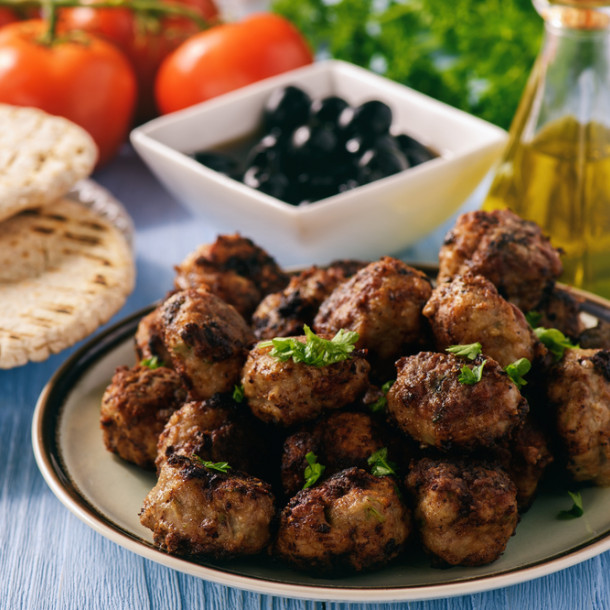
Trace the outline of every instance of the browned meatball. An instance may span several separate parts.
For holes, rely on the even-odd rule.
[[[431,283],[423,273],[394,258],[384,257],[378,261],[371,263],[362,269],[351,278],[339,285],[322,304],[314,321],[314,330],[319,333],[334,334],[342,328],[358,332],[359,336],[357,347],[368,349],[373,361],[392,362],[422,340],[424,324],[422,309],[431,294]]]
[[[279,529],[273,549],[278,558],[298,568],[327,575],[348,571],[359,571],[381,567],[397,557],[403,548],[411,529],[410,514],[398,495],[395,481],[390,477],[377,477],[357,468],[350,468],[334,475],[318,486],[301,491],[291,499],[280,515]]]
[[[236,404],[229,396],[218,394],[205,401],[190,401],[174,412],[167,422],[158,440],[156,466],[158,472],[166,460],[173,454],[191,456],[195,455],[204,460],[215,462],[229,462],[234,469],[266,479],[270,471],[272,457],[271,446],[274,440],[264,426],[252,416],[247,407]]]
[[[192,399],[204,400],[219,392],[232,391],[240,376],[242,367],[253,339],[252,332],[241,315],[231,306],[209,291],[191,289],[174,293],[162,304],[162,314],[164,326],[164,342],[171,355],[174,368],[180,373]]]
[[[289,336],[302,334],[304,325],[312,326],[314,318],[323,300],[340,284],[365,265],[363,262],[347,260],[333,263],[327,267],[322,268],[315,266],[306,269],[291,278],[289,283],[284,290],[267,295],[258,306],[252,317],[252,324],[255,335],[258,339],[269,339],[280,336]]]
[[[422,311],[429,320],[437,347],[441,351],[452,345],[461,344],[480,343],[484,354],[493,358],[504,367],[521,358],[526,358],[531,362],[541,357],[546,351],[534,334],[524,315],[518,308],[501,297],[492,283],[483,276],[468,274],[457,277],[450,282],[439,284]]]
[[[288,276],[268,253],[248,239],[236,234],[219,236],[214,243],[202,245],[184,259],[176,268],[175,287],[180,290],[205,287],[235,307],[247,319],[265,295],[282,289],[288,281]]]
[[[474,462],[436,460],[424,458],[414,464],[406,479],[406,486],[414,501],[414,521],[425,550],[440,564],[468,566],[478,566],[493,562],[502,554],[518,523],[518,515],[515,485],[503,470]]]
[[[544,292],[563,271],[558,249],[554,248],[535,223],[524,220],[509,210],[482,211],[478,210],[463,214],[458,218],[454,227],[447,235],[439,253],[439,282],[444,282],[469,272],[484,276],[494,284],[501,295],[524,311],[532,310],[540,302]]]
[[[473,362],[450,354],[429,352],[421,352],[413,356],[401,358],[397,363],[397,378],[387,394],[387,405],[389,413],[400,429],[424,446],[447,450],[454,448],[469,450],[491,446],[508,435],[521,421],[528,409],[527,403],[516,386],[502,369],[497,362],[487,356],[480,381],[472,384],[463,383],[459,380],[463,366],[470,368],[481,365],[484,359],[479,355]]]
[[[558,329],[573,340],[577,340],[585,328],[584,323],[580,315],[580,310],[583,300],[567,288],[561,288],[555,284],[552,290],[546,291],[542,301],[535,307],[535,312],[541,315],[537,325],[547,328],[554,328]]]
[[[164,367],[153,369],[139,365],[132,368],[121,366],[117,368],[102,398],[100,423],[106,448],[128,461],[146,468],[153,468],[157,450],[157,440],[171,414],[183,404],[186,399],[186,392],[178,375],[171,369]]]
[[[576,481],[589,481],[601,486],[610,486],[610,350],[568,349],[561,361],[554,366],[549,373],[547,390],[548,398],[555,410],[557,432],[567,456],[567,469]]]
[[[138,325],[135,335],[135,343],[136,355],[139,361],[157,358],[157,360],[165,366],[172,367],[172,362],[171,355],[164,345],[164,328],[160,305],[152,311],[141,319]]]
[[[311,451],[315,453],[319,462],[325,466],[324,476],[327,476],[353,466],[368,470],[368,458],[377,451],[391,444],[393,440],[390,433],[372,416],[363,412],[344,411],[325,415],[313,425],[309,425],[287,437],[283,446],[281,465],[282,487],[289,498],[302,488],[305,482],[304,471],[308,464],[305,456]]]
[[[585,329],[581,334],[578,342],[580,347],[588,349],[610,349],[610,322],[599,319],[597,324],[593,327]]]
[[[367,390],[370,365],[360,353],[355,352],[346,360],[323,366],[316,366],[300,362],[296,363],[292,360],[282,361],[270,354],[271,346],[256,346],[249,353],[244,367],[241,381],[248,404],[254,415],[263,421],[284,426],[291,426],[315,419],[325,411],[331,409],[339,409],[357,400]],[[305,341],[304,336],[297,339]]]
[[[185,555],[195,554],[218,558],[227,558],[258,553],[265,549],[271,539],[270,526],[275,513],[274,498],[268,484],[251,476],[231,470],[226,473],[207,468],[184,456],[173,455],[162,467],[157,483],[145,499],[140,514],[140,523],[153,531],[154,543],[170,553]]]
[[[494,456],[516,485],[518,508],[521,513],[527,510],[531,505],[535,497],[540,482],[548,466],[552,463],[554,458],[550,451],[549,444],[546,436],[539,426],[528,416],[513,432],[510,438],[494,451]]]

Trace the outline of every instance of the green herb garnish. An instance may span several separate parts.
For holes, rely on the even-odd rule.
[[[283,338],[279,337],[258,343],[258,347],[274,346],[269,354],[283,362],[291,359],[297,363],[303,363],[316,366],[325,366],[348,359],[359,337],[357,332],[340,329],[334,337],[329,340],[319,337],[305,324],[304,327],[305,343],[293,337]]]
[[[152,370],[165,366],[163,362],[156,355],[151,357],[147,358],[141,360],[140,365],[148,368]]]
[[[369,405],[369,409],[372,413],[376,413],[385,410],[387,403],[387,399],[386,395],[389,390],[392,386],[395,380],[391,380],[386,382],[381,386],[381,390],[382,394],[378,399]]]
[[[460,345],[453,345],[447,348],[446,347],[446,351],[453,354],[457,356],[465,357],[471,360],[473,360],[482,353],[482,348],[481,343],[477,342],[475,343]]]
[[[376,476],[396,475],[396,466],[393,462],[389,461],[387,456],[388,452],[387,448],[385,447],[375,452],[366,460],[371,468],[371,473]]]
[[[461,372],[458,378],[458,381],[464,384],[469,385],[473,385],[477,383],[481,380],[482,376],[482,371],[486,361],[485,359],[481,364],[472,367],[464,366],[461,368]]]
[[[530,371],[532,363],[526,358],[521,358],[516,361],[507,365],[504,370],[516,385],[520,388],[527,384],[527,381],[522,377]]]
[[[303,486],[303,489],[309,488],[315,484],[325,471],[325,466],[317,462],[317,456],[311,451],[305,455],[308,464],[304,471],[305,482]]]
[[[530,326],[534,329],[539,327],[543,317],[541,313],[533,310],[526,313],[525,317]]]
[[[568,491],[568,493],[571,498],[573,502],[571,509],[567,510],[563,510],[559,512],[558,517],[560,519],[570,519],[577,518],[581,517],[584,513],[583,504],[582,498],[580,492],[574,492]]]
[[[244,398],[245,398],[243,385],[237,385],[237,383],[234,387],[232,397],[235,402],[239,403],[243,402]]]
[[[194,453],[191,457],[201,465],[208,469],[213,470],[224,473],[228,472],[232,467],[226,462],[215,462],[204,460],[200,457],[195,454]]]
[[[562,359],[566,349],[576,348],[580,347],[576,344],[573,344],[560,330],[553,328],[538,327],[534,329],[534,333],[538,338],[547,348],[554,358],[556,362]]]

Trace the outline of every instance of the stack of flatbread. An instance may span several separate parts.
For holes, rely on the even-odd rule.
[[[86,337],[121,308],[134,285],[135,272],[132,251],[124,234],[107,219],[67,195],[76,183],[91,174],[97,158],[96,146],[88,133],[73,123],[33,108],[17,107],[0,104],[0,368],[10,368],[31,361],[40,361]]]

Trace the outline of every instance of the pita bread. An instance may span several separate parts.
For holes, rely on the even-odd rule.
[[[86,337],[118,311],[133,288],[135,276],[133,255],[125,237],[118,228],[85,206],[65,198],[36,209],[26,211],[0,223],[0,362],[0,368],[10,368],[31,361],[40,361]]]
[[[48,204],[65,195],[77,181],[88,176],[92,171],[97,160],[97,147],[88,132],[65,118],[50,115],[38,109],[0,104],[0,221],[12,216],[20,211]]]

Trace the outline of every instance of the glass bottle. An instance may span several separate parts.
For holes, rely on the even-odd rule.
[[[486,210],[508,207],[524,218],[537,222],[555,245],[563,250],[564,273],[561,281],[610,298],[610,2],[589,0],[533,0],[534,6],[544,20],[545,29],[541,51],[535,63],[510,129],[508,145],[483,205]]]

